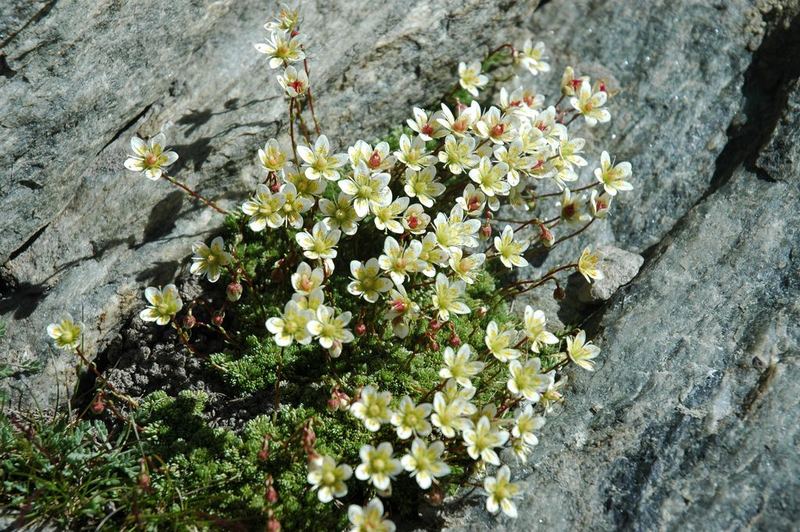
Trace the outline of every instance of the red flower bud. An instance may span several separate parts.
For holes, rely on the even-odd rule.
[[[366,326],[363,322],[359,322],[356,326],[354,331],[357,336],[363,336],[366,332]]]
[[[554,290],[553,295],[554,299],[559,300],[564,300],[566,296],[565,290],[559,285]]]
[[[453,333],[449,338],[449,344],[453,347],[455,348],[460,346],[461,344],[461,340],[460,338],[457,334]]]
[[[105,404],[102,399],[98,396],[91,404],[91,409],[94,414],[99,415],[103,413],[105,409]]]
[[[429,328],[430,330],[435,332],[440,330],[443,324],[441,322],[434,318],[429,323]]]
[[[269,458],[269,450],[267,446],[266,445],[261,449],[260,449],[257,455],[259,461],[264,462]]]
[[[492,230],[491,225],[487,224],[482,226],[480,230],[481,234],[484,238],[488,238],[492,235]]]
[[[269,503],[273,504],[277,502],[279,498],[277,490],[271,485],[269,485],[266,490],[265,498]]]
[[[141,472],[138,478],[138,484],[140,488],[145,489],[149,489],[151,480],[149,475],[145,472]]]
[[[243,290],[241,283],[237,282],[232,282],[227,285],[226,291],[226,296],[229,301],[233,302],[237,301],[241,298]]]
[[[281,530],[281,524],[276,518],[272,517],[268,520],[266,528],[267,532],[280,532]]]
[[[192,315],[191,314],[187,314],[183,319],[183,326],[187,329],[191,329],[195,326],[197,322],[196,318]]]
[[[219,312],[219,313],[214,314],[212,318],[212,323],[217,326],[221,327],[224,321],[224,313]]]

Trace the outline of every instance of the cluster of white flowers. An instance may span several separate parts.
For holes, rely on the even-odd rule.
[[[467,291],[493,261],[509,270],[528,268],[527,254],[577,235],[597,219],[606,217],[613,198],[632,188],[630,162],[615,163],[605,150],[600,155],[592,184],[571,188],[589,169],[587,142],[568,127],[581,117],[588,128],[610,121],[605,86],[566,68],[561,80],[561,97],[552,105],[517,75],[511,86],[501,87],[494,105],[477,100],[493,82],[482,61],[460,63],[452,101],[433,111],[415,107],[394,151],[386,141],[373,145],[361,139],[345,150],[321,134],[314,110],[303,36],[299,33],[297,12],[285,9],[277,20],[268,23],[269,38],[254,47],[266,57],[290,103],[290,144],[272,137],[257,154],[267,178],[241,206],[241,216],[251,231],[286,230],[291,240],[284,262],[294,292],[281,311],[264,324],[280,348],[317,342],[332,358],[342,356],[344,346],[355,341],[349,308],[361,305],[357,321],[364,334],[363,316],[401,340],[426,327],[431,349],[439,350],[432,333],[473,311]],[[392,435],[392,441],[374,441],[360,449],[360,464],[347,465],[330,456],[315,456],[309,464],[308,481],[324,503],[346,496],[351,476],[370,485],[380,497],[391,495],[392,482],[405,471],[425,491],[448,475],[455,460],[462,464],[465,453],[474,463],[473,474],[483,477],[488,512],[517,516],[513,499],[520,489],[501,460],[501,449],[508,448],[523,462],[538,441],[536,433],[544,424],[544,415],[561,396],[555,370],[570,362],[591,371],[599,351],[579,329],[560,336],[547,330],[545,313],[527,305],[520,321],[488,322],[480,347],[454,339],[442,352],[438,385],[414,398],[364,386],[345,407],[369,432]],[[244,271],[233,250],[219,238],[194,245],[191,272],[215,283],[226,270],[237,284]],[[154,180],[167,175],[162,170],[178,159],[161,134],[148,142],[134,137],[126,167]],[[145,296],[150,305],[140,313],[141,319],[167,325],[184,306],[176,286],[146,288]],[[599,257],[586,248],[576,261],[536,279],[518,282],[502,295],[511,296],[553,279],[556,272],[574,268],[590,282],[603,278]],[[506,44],[512,60],[510,67],[534,76],[550,70],[543,44],[529,41],[518,49]],[[348,514],[354,530],[395,530],[377,496],[364,506],[351,505]],[[68,317],[47,329],[59,348],[76,349],[81,329]],[[375,256],[341,257],[338,247],[360,233],[367,239],[380,235]],[[351,301],[344,306],[333,297],[332,276],[346,274]],[[306,127],[299,141],[294,134],[294,120],[307,108],[313,116],[316,139]],[[496,223],[503,203],[530,217],[525,221]],[[551,196],[558,216],[547,220],[531,213]],[[506,380],[505,386],[488,403],[480,388]],[[560,240],[554,232],[567,228]],[[523,238],[527,226],[534,236]]]

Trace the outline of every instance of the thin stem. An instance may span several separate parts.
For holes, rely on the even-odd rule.
[[[595,217],[587,223],[587,224],[577,231],[570,234],[555,241],[551,247],[551,248],[560,243],[570,238],[572,238],[580,234],[586,230],[595,221]]]
[[[88,367],[104,387],[113,395],[127,404],[134,409],[138,407],[138,403],[129,396],[119,391],[106,379],[102,375],[96,367],[94,363],[88,360],[81,349],[76,349],[76,353],[84,364]]]
[[[309,105],[309,109],[311,113],[315,128],[316,134],[319,136],[321,133],[321,128],[315,113],[313,102],[313,97],[309,81],[309,86],[307,90],[307,97]],[[308,62],[307,57],[304,61],[304,65],[306,76],[310,78]]]
[[[188,194],[221,214],[226,215],[230,213],[220,207],[212,201],[206,198],[197,192],[181,182],[166,174],[162,174],[162,177],[174,185],[182,189]]]
[[[570,190],[571,193],[578,192],[592,188],[600,185],[601,183],[597,182],[585,186]],[[536,195],[535,198],[537,199],[560,196],[563,194],[563,190],[562,192],[557,192],[539,195]]]
[[[289,105],[289,120],[290,136],[292,147],[294,159],[296,164],[299,169],[300,166],[299,161],[297,153],[297,145],[294,133],[294,98],[290,98]]]

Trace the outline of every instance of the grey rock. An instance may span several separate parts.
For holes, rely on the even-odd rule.
[[[682,49],[671,60],[688,61],[674,91],[679,97],[721,64],[742,68],[741,59],[751,61],[745,76],[734,75],[719,95],[720,107],[712,110],[703,104],[703,94],[681,104],[678,114],[714,119],[723,108],[732,117],[727,139],[715,147],[716,161],[701,149],[691,151],[675,177],[655,170],[674,149],[687,149],[692,130],[708,126],[694,122],[681,132],[655,106],[630,131],[653,144],[636,161],[645,190],[639,197],[657,223],[634,223],[635,211],[616,218],[614,234],[622,245],[645,246],[646,264],[638,276],[584,323],[603,350],[596,372],[570,372],[566,402],[551,415],[530,461],[513,472],[523,485],[518,521],[487,515],[480,494],[455,504],[444,513],[445,527],[454,530],[796,530],[800,508],[800,431],[796,422],[800,413],[800,269],[797,258],[800,235],[800,168],[797,164],[800,142],[800,24],[796,2],[759,2],[760,11],[730,1],[707,6],[690,2],[648,3],[648,9],[635,14],[626,2],[576,2],[570,12],[552,2],[537,13],[537,25],[545,26],[588,18],[589,53],[608,58],[634,52],[654,58],[663,50]],[[672,66],[656,63],[640,75],[666,81]],[[714,19],[713,38],[693,33]],[[707,47],[706,38],[725,40],[730,48]],[[741,111],[736,111],[731,91],[742,92]],[[670,35],[656,31],[662,24],[671,29]],[[602,41],[607,37],[619,40],[614,47]],[[685,187],[686,195],[674,195],[677,186]],[[659,201],[672,207],[662,213]],[[700,134],[697,145],[710,139]]]
[[[8,336],[2,340],[3,353],[12,363],[40,357],[47,361],[43,374],[13,384],[22,396],[50,406],[74,381],[74,359],[49,347],[44,332],[47,324],[66,310],[87,323],[87,351],[100,351],[135,309],[142,308],[142,287],[168,283],[183,269],[192,242],[211,237],[222,221],[164,182],[151,182],[132,175],[122,167],[131,134],[151,135],[163,129],[181,158],[173,169],[177,176],[229,208],[235,208],[261,176],[255,165],[256,149],[281,129],[286,104],[263,57],[252,46],[265,37],[263,23],[279,6],[254,0],[222,0],[211,2],[127,2],[84,0],[69,2],[14,0],[0,12],[0,128],[0,201],[4,210],[0,223],[0,320],[8,323]],[[538,2],[451,0],[383,3],[379,9],[356,0],[335,2],[313,1],[301,3],[311,59],[311,80],[319,98],[317,109],[323,128],[337,148],[385,134],[387,124],[398,123],[414,105],[427,105],[439,99],[451,84],[459,59],[479,56],[513,36]]]
[[[583,281],[579,299],[584,302],[596,302],[609,300],[619,288],[627,284],[636,276],[644,262],[644,258],[640,255],[611,246],[603,246],[593,250],[601,259],[600,267],[603,273],[603,279],[595,280],[590,284],[581,276],[579,276]]]

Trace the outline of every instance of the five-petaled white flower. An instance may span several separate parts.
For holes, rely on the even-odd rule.
[[[469,176],[472,181],[479,185],[480,189],[491,199],[497,195],[503,196],[508,194],[510,189],[510,185],[505,178],[509,170],[508,164],[501,162],[493,165],[488,157],[482,157],[477,167],[469,171]]]
[[[347,194],[340,192],[334,201],[326,198],[321,198],[318,205],[321,213],[325,216],[323,222],[332,229],[340,229],[345,235],[352,235],[356,233],[358,228],[357,222],[361,218],[356,212],[352,204],[352,197]]]
[[[307,262],[301,262],[298,266],[296,272],[291,275],[291,283],[296,293],[303,295],[307,295],[323,285],[324,277],[324,272],[322,268],[312,268]]]
[[[401,459],[401,463],[405,470],[408,471],[422,489],[428,489],[432,484],[434,478],[442,477],[450,474],[450,468],[442,459],[442,455],[444,451],[444,444],[440,441],[435,441],[430,444],[426,444],[423,440],[416,438],[412,443],[411,448],[408,453]]]
[[[388,236],[385,240],[383,249],[384,253],[378,257],[378,262],[381,269],[388,272],[392,280],[398,285],[402,285],[408,275],[419,270],[419,257],[422,247],[421,242],[414,240],[410,241],[407,247],[401,246],[395,238]]]
[[[219,279],[222,268],[230,264],[233,260],[231,254],[226,251],[224,241],[222,237],[216,237],[212,241],[210,246],[202,242],[193,243],[192,249],[194,254],[192,258],[192,264],[190,268],[191,273],[197,275],[206,275],[209,282],[215,283]]]
[[[451,283],[447,277],[443,273],[438,273],[436,277],[435,286],[435,291],[432,297],[433,306],[437,313],[439,321],[444,322],[449,321],[451,313],[456,314],[466,314],[470,313],[470,309],[463,300],[465,288],[465,282],[461,280],[455,281]]]
[[[586,247],[583,251],[578,261],[578,271],[583,275],[587,282],[591,283],[592,279],[597,280],[601,280],[605,277],[599,267],[600,259],[599,255],[592,253],[589,247]]]
[[[346,327],[352,317],[351,312],[343,312],[337,316],[334,309],[321,304],[316,310],[316,314],[315,318],[309,321],[307,325],[308,331],[317,338],[321,347],[328,349],[331,357],[338,357],[341,353],[343,344],[352,342],[355,339],[353,333],[349,330]]]
[[[478,422],[472,427],[468,428],[463,431],[463,437],[464,441],[467,445],[467,452],[472,459],[477,460],[482,460],[489,464],[496,465],[500,465],[500,460],[494,448],[499,447],[505,444],[509,437],[509,433],[492,426],[489,418],[485,416],[481,416]]]
[[[399,197],[392,202],[385,206],[377,206],[373,205],[372,209],[374,216],[374,222],[377,229],[383,231],[390,231],[394,233],[401,234],[405,231],[400,217],[403,212],[407,207],[410,201],[408,197]]]
[[[473,284],[477,278],[481,267],[485,261],[486,256],[482,253],[475,253],[468,256],[464,256],[463,251],[459,248],[455,248],[450,251],[450,256],[448,263],[451,268],[456,275],[467,284]]]
[[[286,183],[280,187],[280,193],[284,198],[284,202],[281,208],[282,214],[287,225],[295,229],[300,229],[303,225],[303,219],[302,214],[312,208],[315,202],[311,198],[298,194],[297,190],[294,184],[290,183]]]
[[[183,303],[180,297],[177,287],[173,284],[168,284],[162,289],[154,287],[148,287],[145,291],[145,297],[151,305],[140,312],[139,316],[144,321],[151,322],[155,322],[159,325],[167,325],[183,307]]]
[[[566,350],[569,357],[574,363],[583,368],[590,371],[594,371],[594,364],[593,359],[597,357],[600,352],[600,348],[594,345],[590,341],[586,341],[585,331],[581,330],[573,337],[567,337],[566,341],[567,345]]]
[[[292,66],[288,66],[282,75],[277,76],[278,81],[281,86],[285,90],[287,95],[291,98],[296,98],[305,94],[308,88],[309,81],[307,75],[303,69],[298,70]]]
[[[291,345],[294,342],[304,345],[309,344],[312,339],[311,335],[307,328],[308,323],[314,318],[314,312],[306,308],[302,308],[298,302],[294,300],[290,300],[285,304],[283,314],[279,317],[271,317],[266,322],[266,327],[274,336],[275,341],[277,345],[283,347]]]
[[[265,169],[269,172],[279,172],[284,168],[287,162],[288,158],[287,154],[282,150],[277,140],[273,138],[268,140],[263,149],[258,149],[258,156],[259,160]]]
[[[534,416],[532,404],[528,404],[517,412],[514,426],[510,434],[516,438],[521,438],[528,445],[538,445],[538,439],[534,432],[544,426],[545,422],[545,418],[541,416]]]
[[[549,332],[545,329],[546,321],[546,317],[543,311],[539,310],[534,310],[531,306],[526,305],[524,312],[523,330],[529,343],[530,348],[534,353],[538,353],[541,346],[545,344],[558,344],[559,340],[556,336]]]
[[[251,230],[257,232],[261,231],[266,227],[275,228],[279,227],[283,224],[284,220],[282,209],[286,199],[283,194],[279,193],[273,194],[267,185],[259,184],[255,194],[251,199],[244,202],[241,208],[244,213],[250,217],[248,224]]]
[[[362,297],[367,301],[371,303],[375,303],[381,293],[389,291],[392,287],[392,282],[388,279],[380,275],[380,268],[377,258],[371,258],[365,263],[355,260],[351,261],[350,268],[353,279],[349,284],[347,288],[348,292],[356,296]]]
[[[508,390],[516,395],[520,395],[532,402],[538,402],[541,393],[547,390],[549,386],[553,384],[554,380],[554,371],[550,371],[545,374],[541,374],[541,362],[539,358],[533,358],[523,364],[516,360],[512,360],[509,364],[509,370],[511,377],[507,383]]]
[[[297,146],[297,153],[307,166],[304,172],[307,179],[316,180],[323,178],[332,181],[337,181],[340,177],[339,173],[337,169],[344,165],[347,161],[347,155],[343,154],[330,154],[330,143],[325,135],[320,135],[315,142],[313,150],[306,146]]]
[[[527,266],[529,262],[521,255],[528,249],[529,243],[526,241],[517,242],[514,238],[514,233],[510,225],[506,225],[501,235],[494,238],[494,246],[502,263],[509,268],[517,267],[521,268]]]
[[[440,392],[436,392],[433,403],[433,412],[431,419],[432,424],[437,427],[445,438],[454,438],[457,431],[462,431],[466,429],[470,426],[471,422],[468,418],[464,417],[466,413],[466,401],[460,398],[448,399],[444,393]]]
[[[422,109],[414,107],[413,110],[414,119],[407,119],[407,124],[412,130],[416,132],[423,141],[429,141],[443,136],[447,133],[442,130],[438,122],[438,117],[435,115],[430,116]]]
[[[131,137],[131,148],[133,152],[125,161],[124,166],[131,171],[139,172],[149,179],[156,180],[160,178],[164,172],[165,168],[177,161],[178,155],[173,151],[166,150],[166,139],[164,133],[159,133],[146,142],[137,136]]]
[[[632,170],[631,163],[626,161],[613,165],[610,156],[607,151],[603,151],[601,155],[601,167],[594,170],[594,174],[598,181],[602,184],[605,191],[609,195],[614,196],[620,191],[633,190],[633,185],[625,179],[631,178]]]
[[[390,175],[386,173],[371,173],[365,164],[361,163],[355,167],[351,178],[339,180],[339,186],[342,191],[353,197],[353,205],[358,216],[363,217],[367,215],[371,206],[385,206],[392,202],[392,193],[388,186]]]
[[[598,123],[604,123],[610,121],[610,114],[608,110],[601,107],[606,103],[607,95],[605,91],[592,92],[591,85],[588,80],[583,80],[580,86],[577,97],[570,97],[570,104],[583,116],[588,126],[592,127]]]
[[[419,171],[424,167],[430,166],[436,163],[437,158],[429,153],[426,149],[425,141],[419,136],[414,137],[412,141],[407,135],[403,134],[400,138],[399,143],[399,151],[395,151],[394,154],[397,159],[410,169]]]
[[[426,420],[432,409],[432,405],[428,403],[423,403],[416,406],[410,396],[404,396],[401,400],[391,417],[391,423],[395,426],[399,438],[406,439],[415,434],[419,436],[427,436],[432,430],[431,424]]]
[[[492,320],[486,327],[485,344],[494,357],[503,362],[507,362],[520,357],[522,352],[514,347],[518,334],[514,329],[505,326],[499,327],[496,321]]]
[[[488,493],[486,504],[486,508],[490,513],[495,514],[502,509],[503,513],[509,517],[513,518],[517,518],[517,509],[512,499],[520,493],[520,487],[518,483],[511,482],[510,477],[510,470],[508,466],[504,465],[498,469],[495,477],[487,476],[484,481],[484,490]]]
[[[480,373],[485,367],[485,363],[472,359],[473,351],[469,344],[462,344],[456,353],[451,346],[447,346],[444,352],[444,360],[445,366],[439,370],[439,376],[443,379],[453,379],[460,385],[466,388],[472,388],[471,378]]]
[[[405,173],[405,180],[404,191],[408,197],[416,197],[421,204],[428,208],[432,207],[436,197],[440,196],[445,190],[445,186],[436,180],[436,170],[434,166],[429,166],[421,170],[407,169]]]
[[[599,195],[597,190],[593,190],[590,199],[590,204],[592,215],[594,218],[602,219],[606,217],[609,211],[610,205],[612,201],[612,196],[605,192]]]
[[[380,392],[372,386],[369,385],[364,387],[361,391],[359,400],[351,406],[350,411],[355,417],[363,421],[366,428],[371,431],[375,432],[380,429],[381,424],[390,422],[392,413],[389,407],[391,396],[391,392]]]
[[[475,139],[468,136],[459,141],[452,135],[448,135],[445,140],[444,149],[438,153],[440,162],[446,165],[451,173],[457,175],[468,170],[478,164],[480,157],[474,153],[475,147]]]
[[[393,522],[384,518],[384,508],[382,503],[379,498],[375,497],[366,506],[350,505],[348,509],[348,518],[352,526],[349,532],[395,532],[396,528]]]
[[[312,486],[312,490],[318,490],[317,494],[320,501],[324,503],[330,502],[335,498],[340,498],[345,496],[348,491],[345,481],[351,478],[353,473],[352,468],[346,464],[338,464],[334,458],[329,456],[316,456],[309,464],[308,469],[307,480]]]
[[[254,46],[257,51],[268,56],[270,68],[274,69],[278,68],[282,65],[288,65],[289,63],[301,61],[305,58],[305,53],[302,48],[303,37],[299,35],[292,36],[288,33],[283,31],[273,31],[270,37],[263,43],[256,43]]]
[[[425,233],[425,231],[431,220],[430,215],[426,214],[422,205],[418,204],[411,204],[402,215],[401,222],[404,229],[405,230],[414,235],[421,235]]]
[[[381,442],[376,448],[371,445],[364,445],[360,450],[359,454],[362,462],[356,469],[356,477],[360,480],[369,480],[376,489],[383,491],[390,490],[391,482],[403,469],[399,459],[394,458],[392,445],[388,442]]]
[[[528,69],[531,74],[536,75],[541,72],[546,72],[550,71],[550,65],[544,61],[545,47],[544,42],[537,42],[534,46],[530,39],[526,40],[522,48],[519,52],[519,57],[523,66]]]
[[[75,322],[70,314],[64,314],[57,323],[51,323],[47,328],[47,334],[53,339],[55,344],[58,348],[70,351],[75,351],[80,344],[82,332],[82,325]]]
[[[458,70],[460,86],[468,92],[474,97],[478,97],[480,89],[487,85],[489,78],[485,75],[481,73],[481,63],[476,61],[468,65],[463,62],[459,63]]]
[[[334,229],[329,229],[323,222],[317,222],[313,227],[311,233],[304,231],[296,234],[295,238],[298,243],[303,249],[306,257],[312,259],[334,259],[337,255],[337,251],[335,248],[341,235],[341,231]]]
[[[390,153],[390,149],[388,143],[384,141],[377,144],[374,149],[366,142],[362,140],[358,140],[353,146],[348,149],[348,154],[353,169],[363,163],[371,172],[379,172],[388,170],[394,165],[395,161],[394,157]]]

